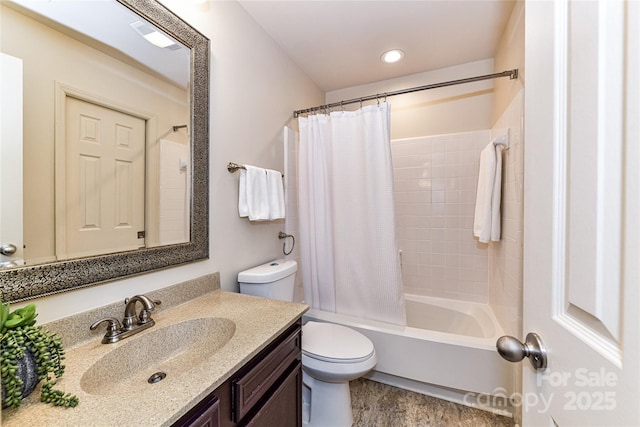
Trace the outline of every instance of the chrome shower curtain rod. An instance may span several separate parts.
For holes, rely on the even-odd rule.
[[[416,87],[377,94],[332,103],[295,111],[293,113],[294,118],[297,118],[299,115],[316,111],[329,109],[355,103],[361,103],[365,101],[377,100],[391,96],[404,94],[431,89],[485,80],[509,76],[511,80],[518,78],[518,69],[513,69],[507,71],[491,74],[456,80],[438,83]]]

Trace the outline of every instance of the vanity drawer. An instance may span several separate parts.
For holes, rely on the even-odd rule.
[[[265,395],[272,387],[278,383],[283,375],[294,362],[301,360],[301,327],[299,322],[290,328],[279,340],[264,350],[255,358],[256,362],[239,373],[232,382],[232,409],[233,419],[236,423],[243,418]]]

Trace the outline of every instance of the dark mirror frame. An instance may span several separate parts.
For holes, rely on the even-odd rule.
[[[189,131],[191,136],[192,152],[191,236],[190,241],[186,243],[70,260],[4,270],[0,270],[0,298],[5,302],[15,302],[85,287],[147,272],[209,258],[209,191],[208,187],[209,143],[209,40],[161,4],[154,0],[116,0],[121,4],[155,25],[191,49],[191,74],[190,103],[191,113]]]

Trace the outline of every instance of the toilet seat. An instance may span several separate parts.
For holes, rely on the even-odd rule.
[[[303,325],[302,354],[308,357],[325,362],[346,364],[363,362],[371,358],[375,354],[373,343],[366,337],[360,333],[352,329],[339,325],[328,323],[310,321]]]
[[[303,427],[349,426],[354,425],[350,397],[349,381],[359,378],[373,369],[377,362],[377,358],[372,342],[360,332],[341,325],[313,321],[309,321],[302,326],[302,337]]]

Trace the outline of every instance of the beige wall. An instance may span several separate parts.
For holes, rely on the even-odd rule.
[[[237,290],[236,276],[238,272],[248,267],[282,256],[282,243],[276,236],[284,226],[283,222],[252,224],[237,215],[238,175],[227,173],[226,164],[230,161],[253,164],[283,170],[282,128],[291,118],[293,110],[324,102],[323,94],[298,67],[291,62],[276,45],[236,2],[210,2],[200,5],[180,0],[166,0],[162,2],[211,40],[210,173],[210,259],[208,260],[62,294],[37,299],[41,322],[46,322],[152,290],[161,288],[211,272],[220,271],[222,288],[228,290]]]
[[[511,80],[507,78],[499,79],[495,79],[494,94],[494,99],[492,119],[492,123],[497,122],[519,91],[524,87],[525,76],[524,57],[524,0],[516,1],[507,25],[500,40],[499,45],[494,58],[494,64],[495,72],[499,72],[516,68],[519,70],[519,76],[517,80]]]
[[[397,139],[491,129],[492,120],[493,90],[494,81],[488,80],[480,82],[435,89],[387,98],[392,107],[391,124],[391,139]],[[494,64],[492,59],[478,61],[364,85],[328,92],[326,96],[327,103],[397,90],[493,73]],[[358,107],[357,103],[348,108]]]
[[[188,95],[186,90],[158,79],[98,51],[5,6],[0,6],[2,22],[1,28],[2,52],[21,58],[24,65],[24,182],[24,231],[25,257],[30,264],[55,260],[54,186],[54,130],[56,83],[60,83],[107,103],[141,113],[154,118],[155,129],[147,129],[151,135],[176,140],[181,134],[171,132],[171,125],[188,123]],[[157,162],[157,141],[149,141],[148,154],[155,154],[156,162],[147,162],[151,169]],[[157,231],[149,235],[157,235]]]

